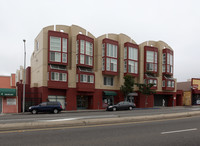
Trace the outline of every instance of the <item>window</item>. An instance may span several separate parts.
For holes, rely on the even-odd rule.
[[[157,52],[153,51],[146,51],[146,71],[150,71],[157,72]]]
[[[124,73],[128,72],[127,71],[127,61],[124,61]]]
[[[102,57],[106,56],[105,55],[105,44],[102,44]]]
[[[50,50],[53,51],[61,51],[61,38],[60,37],[56,37],[50,36]]]
[[[117,46],[112,44],[107,43],[107,55],[108,57],[112,57],[117,58]]]
[[[52,36],[50,36],[50,53],[49,53],[50,55],[49,60],[52,62],[58,62],[67,63],[67,38],[58,37]]]
[[[154,84],[153,88],[154,87],[157,87],[157,79],[149,78],[147,78],[145,79],[148,84]]]
[[[162,83],[162,87],[165,87],[165,80],[163,80]]]
[[[174,81],[172,81],[172,88],[174,88]]]
[[[83,65],[93,66],[93,43],[86,40],[85,40],[79,39],[81,40],[77,40],[76,53],[77,57],[76,55],[76,61],[78,65],[79,63]],[[79,60],[79,55],[80,57],[80,63]],[[80,45],[79,44],[80,41]],[[80,48],[78,47],[80,46]],[[80,51],[78,50],[80,49]]]
[[[124,59],[127,59],[127,47],[125,47],[124,50]]]
[[[67,63],[67,55],[68,54],[64,53],[62,55],[62,61],[63,63]]]
[[[117,72],[117,63],[118,65],[117,58],[117,53],[118,55],[117,49],[117,45],[112,44],[108,43],[106,43],[104,44],[102,44],[102,57],[103,55],[102,62],[102,70],[105,71],[105,70],[108,71]],[[106,44],[106,49],[105,51],[105,46]],[[106,64],[105,62],[106,60]],[[106,52],[106,55],[105,53]]]
[[[65,73],[51,72],[51,80],[56,81],[61,81],[66,82],[67,80],[67,74]]]
[[[173,73],[173,56],[171,54],[167,53],[167,72],[172,73]]]
[[[128,63],[128,71],[129,73],[133,73],[137,74],[138,72],[138,62],[132,61],[129,60]]]
[[[77,39],[76,44],[76,64],[78,64],[79,60],[79,55],[78,57],[79,51],[79,41]]]
[[[174,81],[170,80],[167,80],[167,87],[175,88],[174,87]]]
[[[113,86],[113,77],[104,77],[104,85]]]
[[[102,61],[102,69],[104,72],[105,68],[105,58],[103,58]]]
[[[36,50],[39,50],[39,42],[37,41],[35,41],[35,44]]]
[[[167,87],[171,87],[171,81],[167,81]]]
[[[80,77],[80,82],[89,83],[94,83],[94,76],[92,75],[81,74]]]
[[[165,72],[166,70],[165,65],[166,67],[166,53],[163,53],[163,57],[162,68],[162,72]]]
[[[129,59],[136,60],[138,60],[138,49],[130,47],[129,48],[129,54],[128,52],[129,56]]]
[[[125,44],[126,47],[124,49],[124,73],[129,73],[138,74],[138,48],[132,47],[131,47],[127,44]]]
[[[50,61],[57,62],[61,62],[61,53],[57,52],[50,52]]]
[[[169,49],[165,49],[163,50],[163,54],[162,69],[163,74],[164,73],[168,73],[173,74],[173,51]]]
[[[65,38],[63,38],[62,44],[63,42],[62,46],[63,44],[63,52],[67,52],[67,39]]]

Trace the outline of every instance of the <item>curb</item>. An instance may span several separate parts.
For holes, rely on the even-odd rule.
[[[52,128],[57,126],[64,127],[86,126],[93,125],[113,124],[122,123],[137,122],[152,121],[157,120],[170,119],[187,117],[198,116],[200,115],[200,111],[194,111],[192,112],[176,113],[168,114],[164,114],[145,116],[126,117],[105,118],[101,119],[86,119],[69,121],[65,121],[49,122],[51,121],[43,122],[35,122],[17,123],[10,123],[0,124],[0,131],[7,130],[27,129],[46,128]]]

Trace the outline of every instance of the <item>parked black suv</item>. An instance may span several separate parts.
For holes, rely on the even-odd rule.
[[[37,114],[39,112],[53,112],[55,114],[59,113],[62,109],[62,104],[61,106],[60,102],[45,102],[41,103],[39,105],[35,106],[33,106],[29,107],[29,112],[31,112],[33,114]]]

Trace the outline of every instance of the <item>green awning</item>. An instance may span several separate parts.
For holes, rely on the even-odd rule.
[[[104,93],[104,95],[109,96],[116,96],[118,94],[116,92],[112,91],[103,91]]]
[[[0,96],[16,96],[16,89],[0,88]]]

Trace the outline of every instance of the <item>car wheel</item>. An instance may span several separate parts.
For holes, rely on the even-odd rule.
[[[37,110],[33,109],[35,110],[32,110],[32,114],[37,114]]]
[[[117,110],[116,107],[113,107],[113,111],[116,111]]]
[[[55,114],[57,114],[59,112],[58,109],[54,109],[53,112]]]
[[[129,110],[133,110],[133,106],[132,108],[130,105]]]

